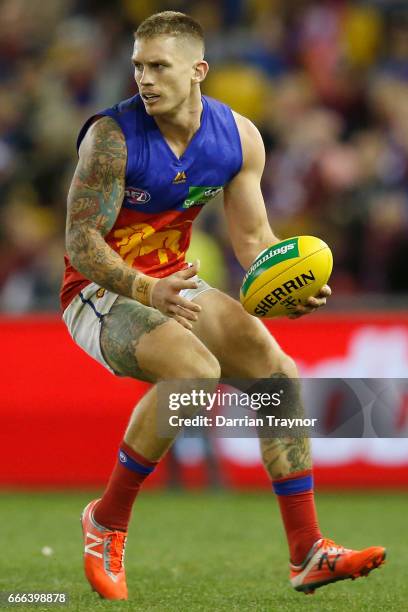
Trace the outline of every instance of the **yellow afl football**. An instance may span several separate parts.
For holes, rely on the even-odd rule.
[[[322,286],[327,283],[331,274],[333,263],[332,253],[327,244],[319,238],[311,236],[299,236],[282,241],[262,251],[253,262],[244,277],[240,291],[240,300],[245,310],[256,317],[269,318],[289,315],[294,313],[297,305],[304,304],[308,298],[317,294]]]

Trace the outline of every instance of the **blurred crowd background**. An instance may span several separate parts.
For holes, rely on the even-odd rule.
[[[76,160],[75,142],[79,128],[90,114],[136,93],[130,60],[134,30],[145,17],[158,10],[182,10],[197,18],[205,28],[210,72],[203,92],[224,101],[255,122],[263,136],[268,154],[262,187],[272,227],[283,238],[302,233],[318,235],[331,244],[336,264],[331,284],[335,290],[332,306],[372,305],[379,301],[388,306],[399,303],[408,292],[408,147],[408,4],[394,1],[240,0],[163,1],[153,0],[1,0],[0,15],[0,310],[13,313],[57,309],[63,264],[66,194]],[[200,218],[190,254],[201,254],[203,277],[236,297],[243,272],[232,253],[220,207],[209,205]]]

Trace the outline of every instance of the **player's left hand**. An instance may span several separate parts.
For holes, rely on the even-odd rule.
[[[297,305],[296,312],[288,316],[289,319],[296,319],[300,317],[315,311],[326,304],[328,298],[332,293],[330,288],[328,285],[324,285],[316,296],[308,298],[308,299],[305,305]]]

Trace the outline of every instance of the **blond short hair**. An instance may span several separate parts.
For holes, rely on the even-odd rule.
[[[164,11],[152,15],[142,22],[134,33],[135,39],[140,38],[152,38],[163,35],[176,36],[183,36],[192,38],[201,44],[204,52],[204,33],[200,24],[192,17],[181,12],[171,11]]]

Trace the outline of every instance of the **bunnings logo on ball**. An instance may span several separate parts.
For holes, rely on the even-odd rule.
[[[252,283],[266,267],[268,269],[277,264],[283,261],[294,258],[299,257],[298,238],[293,238],[282,242],[267,249],[260,254],[248,270],[244,278],[241,290],[244,296]],[[267,261],[267,266],[263,266]]]

